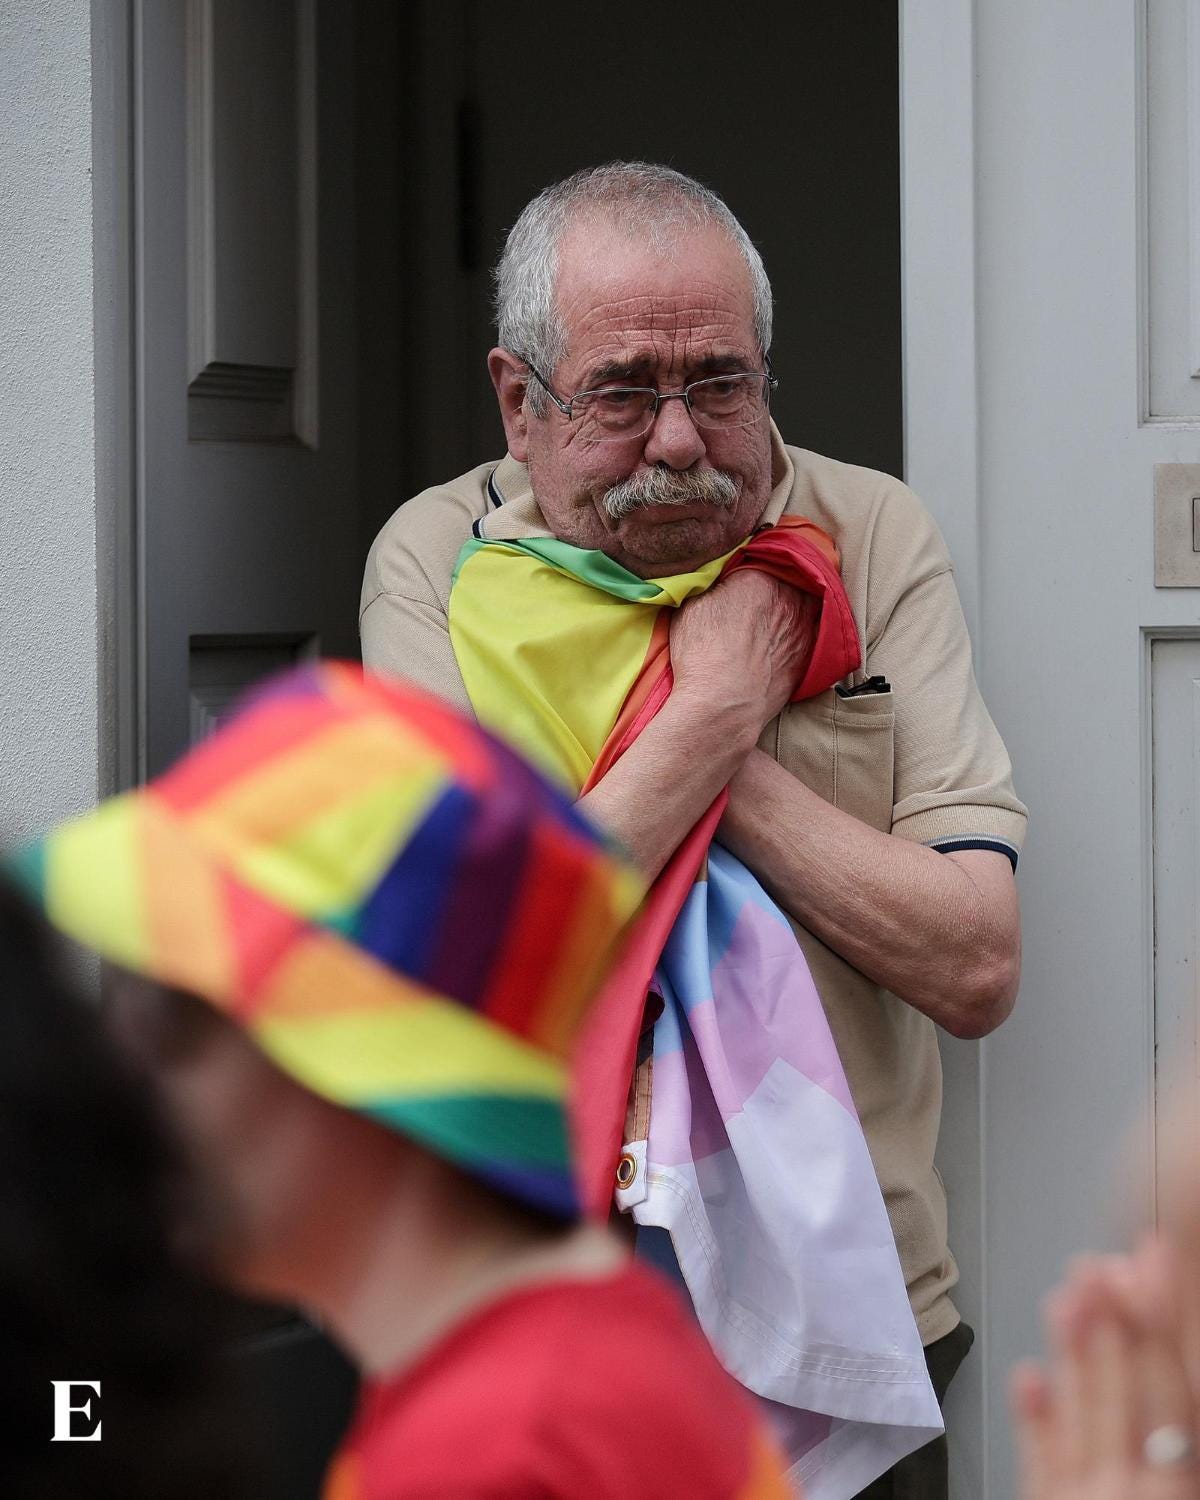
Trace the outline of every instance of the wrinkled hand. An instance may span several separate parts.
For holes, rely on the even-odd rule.
[[[753,568],[741,568],[677,609],[671,623],[670,646],[675,693],[694,695],[713,708],[733,710],[750,725],[753,739],[788,703],[812,653],[819,610],[817,600]]]
[[[1014,1372],[1011,1395],[1021,1461],[1020,1500],[1196,1500],[1200,1495],[1200,1465],[1194,1460],[1166,1465],[1151,1464],[1144,1449],[1148,1434],[1171,1427],[1196,1434],[1196,1401],[1185,1370],[1177,1317],[1179,1263],[1163,1243],[1149,1243],[1134,1256],[1080,1261],[1046,1305],[1045,1320],[1051,1352],[1048,1368],[1025,1364]]]

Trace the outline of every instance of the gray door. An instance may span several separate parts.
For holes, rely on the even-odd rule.
[[[357,653],[356,610],[362,562],[356,466],[354,224],[354,11],[334,0],[137,0],[121,18],[131,44],[134,469],[122,551],[126,574],[117,612],[124,629],[118,675],[124,705],[122,781],[154,775],[219,721],[238,692],[262,674],[307,655]],[[326,1459],[350,1408],[353,1376],[338,1351],[290,1313],[246,1308],[232,1367],[255,1419],[266,1496],[289,1500],[317,1494]]]
[[[355,408],[353,237],[353,10],[343,5],[307,0],[157,0],[135,6],[135,235],[137,360],[136,737],[140,774],[153,774],[210,726],[240,687],[268,669],[309,653],[353,654],[361,555],[356,513]]]

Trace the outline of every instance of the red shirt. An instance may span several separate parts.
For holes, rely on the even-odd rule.
[[[328,1473],[323,1500],[663,1500],[795,1500],[782,1475],[780,1460],[753,1404],[722,1369],[673,1292],[642,1267],[632,1265],[609,1278],[550,1282],[513,1292],[472,1314],[396,1377],[365,1383],[354,1422]]]

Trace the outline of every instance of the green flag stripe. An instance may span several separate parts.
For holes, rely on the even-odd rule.
[[[634,575],[601,551],[577,548],[558,539],[530,538],[516,544],[561,571],[628,602],[655,602],[663,595],[659,585]]]
[[[452,579],[452,587],[456,585],[467,564],[481,549],[504,550],[536,558],[558,571],[628,602],[653,603],[663,598],[663,590],[658,584],[639,578],[598,550],[581,549],[557,539],[536,537],[517,540],[492,540],[473,538],[467,541],[460,551]]]

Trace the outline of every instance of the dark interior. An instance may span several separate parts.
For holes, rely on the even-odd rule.
[[[501,453],[502,434],[484,362],[493,341],[490,273],[508,226],[540,187],[576,169],[617,157],[662,160],[694,175],[721,192],[763,252],[775,293],[775,414],[787,442],[897,474],[902,470],[897,6],[889,0],[844,0],[840,5],[664,5],[631,9],[428,1],[403,7],[360,0],[358,224],[361,349],[360,453],[364,479],[364,524],[371,534],[404,498]]]

